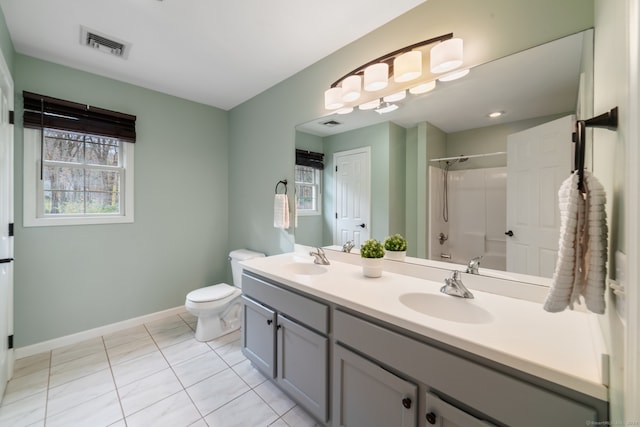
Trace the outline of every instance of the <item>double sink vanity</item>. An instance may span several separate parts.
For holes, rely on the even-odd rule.
[[[330,426],[366,427],[445,426],[582,426],[608,420],[606,354],[596,316],[575,310],[552,314],[544,311],[540,302],[544,289],[517,289],[519,285],[503,279],[462,274],[461,278],[474,295],[472,300],[443,294],[439,291],[451,270],[386,260],[382,278],[363,277],[359,255],[327,251],[330,265],[319,265],[304,251],[243,261],[243,313],[242,346],[244,355],[262,372],[321,423]],[[509,289],[512,296],[505,296],[501,289]]]

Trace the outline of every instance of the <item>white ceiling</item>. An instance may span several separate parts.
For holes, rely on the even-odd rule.
[[[319,1],[279,0],[0,0],[1,5],[16,52],[227,110],[249,99],[425,1],[421,0],[325,0]],[[132,45],[129,56],[126,60],[99,52],[80,44],[80,25]]]

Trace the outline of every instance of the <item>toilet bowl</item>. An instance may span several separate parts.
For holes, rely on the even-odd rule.
[[[242,268],[238,262],[258,257],[264,257],[265,254],[243,249],[233,251],[228,255],[231,262],[233,281],[233,286],[225,283],[221,283],[197,289],[188,293],[185,302],[185,309],[198,318],[195,335],[197,341],[209,341],[239,329],[241,322],[241,282]]]

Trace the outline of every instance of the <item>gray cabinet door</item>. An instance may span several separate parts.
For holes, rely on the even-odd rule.
[[[277,381],[281,388],[297,401],[310,413],[323,422],[328,421],[328,339],[288,319],[278,313],[277,320],[278,359],[277,368],[278,376]]]
[[[243,303],[242,348],[242,352],[253,364],[259,370],[269,377],[276,378],[275,351],[276,312],[244,296],[242,297]]]
[[[354,427],[366,426],[371,427],[415,427],[417,423],[417,386],[393,374],[370,361],[338,345],[334,345],[333,361],[333,422],[335,426]]]

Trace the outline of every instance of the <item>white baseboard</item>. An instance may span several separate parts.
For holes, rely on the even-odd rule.
[[[69,335],[15,349],[15,359],[19,359],[40,353],[50,351],[57,348],[78,343],[88,339],[94,338],[109,334],[167,317],[171,315],[175,315],[186,312],[184,306],[177,307],[111,324]]]

